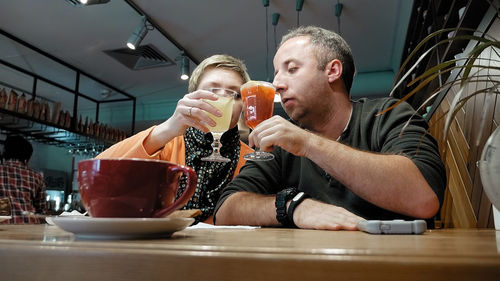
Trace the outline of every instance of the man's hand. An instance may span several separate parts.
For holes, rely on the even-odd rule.
[[[249,136],[249,145],[258,147],[263,151],[271,151],[274,146],[278,146],[291,153],[297,156],[304,156],[308,139],[310,139],[313,134],[295,125],[279,116],[273,116],[273,117],[262,122],[255,128]]]
[[[281,224],[276,220],[275,195],[264,195],[243,191],[234,193],[227,198],[219,209],[216,215],[218,225],[248,225],[271,226],[278,226]],[[340,230],[357,230],[357,223],[364,219],[340,207],[324,203],[311,199],[306,199],[296,207],[293,216],[294,221],[297,227],[307,229]]]
[[[358,230],[357,226],[358,222],[364,219],[352,213],[341,207],[335,206],[310,199],[306,199],[299,205],[298,205],[293,214],[293,219],[298,228],[309,229],[336,230]]]

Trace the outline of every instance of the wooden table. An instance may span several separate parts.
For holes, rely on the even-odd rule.
[[[422,235],[372,235],[355,231],[326,231],[264,228],[258,229],[188,229],[175,233],[171,238],[142,240],[79,240],[55,226],[41,225],[0,225],[0,280],[64,280],[68,281],[89,280],[254,280],[262,281],[269,280],[424,280],[500,280],[500,231],[488,230],[442,230],[428,231]]]

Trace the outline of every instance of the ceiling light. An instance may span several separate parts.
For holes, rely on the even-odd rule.
[[[273,13],[272,16],[272,25],[275,26],[277,25],[279,21],[280,15],[279,13]]]
[[[102,99],[106,99],[114,95],[115,93],[109,89],[102,89],[100,92],[100,94]]]
[[[181,59],[181,77],[179,77],[183,80],[185,80],[189,79],[190,70],[189,67],[189,60],[187,56],[185,55],[184,51],[182,51],[180,61]]]
[[[305,0],[297,0],[296,3],[296,11],[301,11],[303,7],[304,1]]]
[[[266,20],[265,27],[266,41],[265,39],[266,47],[265,65],[266,75],[266,81],[270,81],[271,80],[269,74],[269,48],[268,29],[268,11],[269,1],[264,0],[263,2],[265,9],[265,18]]]
[[[143,16],[141,20],[141,23],[132,34],[128,40],[127,43],[127,47],[133,50],[135,50],[140,44],[148,32],[147,21],[145,16]]]
[[[340,17],[341,13],[342,13],[343,5],[342,3],[338,2],[339,3],[335,4],[335,15],[336,17]]]
[[[299,16],[300,10],[301,12],[303,7],[304,1],[304,0],[297,0],[296,3],[297,19],[297,27],[299,27]]]
[[[88,5],[101,4],[107,3],[111,0],[79,0],[80,3],[84,5]]]
[[[277,49],[277,41],[276,28],[279,21],[280,15],[279,13],[273,13],[272,18],[272,22],[274,33],[274,39],[275,53]]]
[[[343,5],[344,4],[340,3],[340,0],[337,0],[337,5],[336,3],[334,7],[335,9],[335,16],[337,17],[338,29],[338,34],[341,35],[341,19],[340,17],[342,13]]]

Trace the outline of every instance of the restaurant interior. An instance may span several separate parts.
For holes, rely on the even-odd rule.
[[[265,1],[96,1],[90,5],[83,5],[77,0],[53,1],[23,1],[2,2],[0,12],[0,89],[7,94],[16,93],[19,99],[38,101],[41,113],[26,112],[21,108],[1,108],[1,140],[9,133],[21,133],[32,141],[35,147],[30,166],[44,173],[47,186],[47,197],[54,212],[76,208],[79,198],[76,181],[76,164],[81,160],[91,158],[118,141],[162,121],[172,114],[178,100],[186,93],[188,83],[179,76],[189,73],[203,58],[215,53],[228,53],[245,60],[253,79],[272,80],[272,58],[282,34],[298,25],[317,25],[339,32],[352,47],[356,64],[356,75],[351,93],[353,98],[386,96],[390,93],[402,63],[425,36],[443,28],[478,28],[486,24],[486,32],[495,35],[495,23],[485,15],[490,5],[487,1],[347,1]],[[448,177],[447,196],[436,225],[444,227],[493,227],[493,207],[483,190],[476,163],[488,138],[498,125],[498,104],[495,96],[493,101],[485,102],[485,96],[474,97],[457,115],[446,140],[439,138],[441,149],[448,148],[446,158]],[[415,73],[422,73],[440,61],[463,53],[469,43],[465,40],[457,40],[434,52],[419,63]],[[431,123],[432,133],[441,138],[444,124],[438,123],[453,94],[436,97],[420,110]],[[430,88],[424,88],[407,100],[418,109],[430,95]],[[401,98],[411,90],[407,81],[394,88],[393,96]],[[141,31],[143,37],[136,51],[127,48],[125,44]],[[278,101],[275,105],[275,114],[286,116]],[[477,108],[489,107],[487,116],[482,116]],[[486,127],[476,125],[485,117],[488,121]],[[444,84],[446,73],[438,83]]]
[[[187,92],[187,81],[180,78],[183,72],[189,74],[202,59],[216,53],[227,53],[244,60],[253,80],[272,80],[272,58],[281,37],[288,29],[301,25],[319,25],[340,32],[352,46],[356,59],[357,74],[352,93],[354,97],[387,95],[391,88],[394,74],[399,67],[413,5],[411,1],[384,1],[383,7],[376,16],[371,13],[381,5],[366,1],[354,1],[340,10],[337,18],[334,3],[330,1],[266,1],[182,1],[100,1],[92,5],[82,5],[76,0],[64,0],[45,3],[38,1],[18,1],[1,3],[0,86],[9,95],[12,89],[21,97],[38,100],[45,113],[40,116],[13,113],[2,108],[2,134],[0,140],[5,139],[6,134],[19,132],[31,139],[35,147],[29,166],[44,173],[47,183],[48,195],[55,212],[76,207],[79,199],[76,181],[76,166],[79,161],[93,157],[117,141],[163,121],[172,114],[178,100]],[[141,28],[145,34],[136,50],[129,49],[126,44]],[[274,114],[287,116],[277,101]]]
[[[214,53],[228,53],[245,60],[253,79],[272,80],[272,58],[282,34],[298,25],[317,25],[339,32],[352,47],[356,64],[356,76],[351,93],[353,98],[387,96],[392,90],[396,74],[404,60],[425,36],[441,28],[479,28],[489,6],[488,1],[351,1],[344,3],[333,1],[261,1],[99,1],[92,5],[83,5],[76,0],[42,2],[22,0],[1,3],[0,88],[9,94],[13,91],[26,100],[34,99],[39,101],[42,114],[27,113],[17,109],[2,108],[1,133],[2,140],[9,133],[21,133],[33,141],[35,147],[30,166],[44,173],[48,189],[48,197],[54,212],[75,208],[79,199],[75,176],[76,163],[94,156],[114,143],[163,120],[172,113],[178,99],[186,93],[188,82],[179,77],[188,73],[204,58]],[[481,117],[476,109],[484,106],[485,97],[479,96],[467,104],[456,118],[448,139],[440,144],[451,152],[446,159],[449,181],[445,203],[438,222],[444,227],[493,227],[492,206],[483,190],[476,163],[487,139],[498,125],[498,104],[489,101],[488,125],[479,133],[473,130]],[[463,53],[468,42],[458,40],[419,63],[416,73],[422,73],[437,61]],[[430,111],[429,122],[441,115],[451,94],[444,99],[436,98],[420,112]],[[430,90],[424,88],[407,100],[417,109],[429,96]],[[141,28],[144,36],[136,50],[127,49],[126,44]],[[404,83],[395,88],[393,95],[400,98],[411,90]],[[436,136],[442,136],[441,124],[431,127]],[[286,116],[277,99],[275,114]],[[487,32],[495,32],[490,21]]]
[[[363,268],[378,280],[416,280],[424,276],[429,280],[495,280],[500,270],[500,214],[495,223],[495,202],[500,202],[498,183],[484,187],[485,151],[500,123],[500,99],[497,88],[500,28],[500,2],[495,0],[261,0],[193,0],[87,0],[86,5],[80,0],[18,0],[0,2],[0,92],[6,99],[0,105],[0,151],[7,134],[20,134],[32,143],[35,150],[28,166],[44,174],[50,216],[73,211],[85,212],[78,189],[78,162],[93,158],[112,145],[166,119],[173,114],[178,101],[187,93],[189,74],[204,58],[217,53],[225,53],[243,59],[253,80],[273,81],[273,58],[282,36],[290,29],[303,25],[315,25],[338,32],[352,48],[356,69],[356,74],[351,92],[352,99],[392,96],[408,101],[430,124],[429,133],[436,138],[446,168],[447,182],[443,204],[435,220],[435,229],[465,229],[466,232],[438,232],[434,242],[405,235],[398,241],[372,236],[352,239],[343,231],[334,234],[306,232],[286,232],[269,229],[253,234],[244,230],[194,233],[183,232],[167,243],[162,241],[88,244],[71,238],[71,259],[66,260],[60,232],[46,228],[39,244],[27,245],[17,242],[1,244],[5,255],[0,255],[0,270],[11,253],[7,280],[28,280],[20,265],[28,251],[33,260],[33,270],[42,273],[32,280],[88,280],[92,277],[108,280],[256,280],[296,280],[324,280],[337,272],[340,280],[369,280],[368,276],[353,270]],[[487,79],[461,79],[466,71],[458,61],[480,44],[471,35],[493,39],[494,44],[481,51],[473,67],[487,66]],[[455,59],[456,69],[440,73],[421,87],[412,81],[443,63]],[[110,268],[114,266],[133,267],[139,264],[145,267],[138,271],[128,270],[128,279]],[[45,263],[53,266],[65,262],[66,266],[55,279],[44,268]],[[276,95],[273,114],[288,118]],[[450,116],[460,98],[467,100]],[[90,265],[99,273],[82,272]],[[15,235],[30,237],[27,231],[20,230]],[[190,270],[193,263],[199,266],[198,272]],[[4,231],[7,240],[15,237]],[[192,238],[184,245],[181,238]],[[171,279],[160,278],[171,273]],[[489,87],[489,91],[476,93]]]

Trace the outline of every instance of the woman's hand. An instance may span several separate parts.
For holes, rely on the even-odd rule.
[[[158,150],[175,137],[182,135],[188,127],[193,127],[205,132],[210,132],[206,125],[214,126],[216,125],[215,121],[210,118],[207,113],[210,113],[216,116],[222,116],[222,113],[215,107],[204,101],[204,99],[213,100],[217,100],[218,96],[210,91],[204,90],[197,90],[187,94],[179,100],[173,115],[154,129],[144,143],[146,151],[151,154]]]
[[[206,90],[196,90],[196,91],[186,94],[182,99],[178,101],[174,114],[165,122],[160,125],[166,127],[170,132],[176,136],[182,135],[188,127],[194,127],[205,132],[210,132],[206,125],[215,126],[215,122],[206,114],[207,112],[219,117],[223,115],[218,109],[204,101],[203,99],[214,100],[218,99],[217,95]]]

